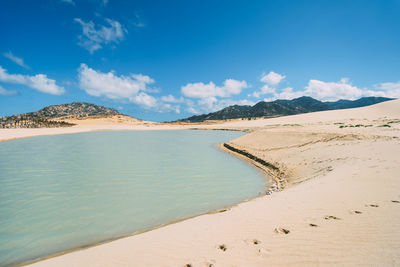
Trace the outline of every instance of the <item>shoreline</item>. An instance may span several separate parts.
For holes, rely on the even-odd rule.
[[[278,192],[283,190],[289,185],[284,176],[277,167],[247,152],[233,147],[234,146],[224,143],[219,145],[220,149],[221,149],[237,157],[242,159],[257,168],[262,170],[265,177],[267,178],[268,182],[274,182],[271,187],[268,186],[266,193],[266,195],[270,195],[274,192]]]
[[[276,166],[284,175],[288,185],[284,190],[266,197],[258,197],[222,210],[193,217],[138,234],[90,247],[25,264],[36,266],[61,266],[70,265],[81,266],[96,265],[179,266],[189,265],[194,266],[260,266],[271,265],[275,266],[337,264],[359,265],[365,264],[400,265],[400,253],[396,244],[400,244],[400,233],[396,230],[400,220],[398,209],[400,205],[400,181],[396,178],[400,168],[400,161],[396,159],[400,152],[400,124],[393,124],[390,129],[379,127],[387,120],[400,118],[400,101],[396,100],[389,103],[355,109],[337,112],[321,112],[281,118],[281,125],[276,126],[277,119],[250,121],[250,126],[241,122],[199,127],[203,129],[234,129],[250,133],[226,143]],[[340,114],[341,125],[367,119],[375,126],[367,128],[340,129],[335,114]],[[300,127],[286,125],[287,121],[308,121]],[[251,163],[244,155],[236,154],[241,158]]]
[[[255,197],[222,207],[215,210],[211,210],[206,212],[194,215],[173,221],[162,224],[153,228],[118,237],[105,240],[95,243],[81,246],[54,254],[30,261],[11,266],[27,266],[44,261],[74,252],[83,250],[99,246],[119,240],[126,238],[133,237],[145,233],[159,229],[201,216],[207,215],[211,215],[221,213],[229,210],[237,206],[251,201],[255,199],[265,197],[265,194],[260,194]],[[251,166],[261,170],[262,175],[266,178],[267,182],[266,192],[268,192],[268,185],[269,181],[274,180],[269,172],[268,168],[264,166],[260,166],[257,162],[250,159],[242,156],[230,150],[225,148],[222,143],[214,145],[223,152],[233,155],[246,162]],[[37,135],[33,136],[26,136],[14,139],[0,140],[0,142],[14,140],[18,139],[27,138],[37,137]],[[55,135],[68,134],[83,133],[85,132],[76,132],[74,133],[67,133],[53,134]],[[91,130],[94,131],[122,131],[116,129],[114,130]],[[190,130],[188,129],[169,129],[172,130]],[[196,130],[211,130],[209,129],[193,129]],[[162,129],[152,129],[154,130],[158,130],[162,131]],[[128,131],[135,131],[133,130],[125,130]],[[224,131],[231,131],[229,130],[221,130]],[[220,130],[218,129],[211,129],[214,130]],[[147,129],[143,129],[144,132]],[[87,132],[92,132],[90,131],[84,131]],[[45,135],[39,135],[42,136],[47,136]]]
[[[148,131],[165,130],[172,130],[191,129],[189,128],[172,127],[158,126],[154,127],[148,126],[144,127],[123,127],[119,128],[107,127],[85,127],[73,126],[71,127],[47,128],[20,128],[0,129],[0,142],[29,138],[41,136],[56,135],[70,134],[90,132],[103,131],[143,131],[150,130]],[[17,132],[14,137],[12,134],[10,138],[7,134],[1,131]],[[26,132],[24,133],[18,133],[18,131]]]

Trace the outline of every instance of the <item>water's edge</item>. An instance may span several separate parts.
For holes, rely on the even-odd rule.
[[[215,210],[210,210],[206,212],[173,221],[148,229],[117,237],[104,240],[96,243],[85,245],[50,255],[42,257],[15,265],[11,266],[26,266],[38,262],[46,260],[67,254],[89,248],[98,246],[115,241],[121,239],[131,237],[151,231],[170,225],[174,224],[194,218],[205,215],[210,215],[218,213],[223,212],[241,204],[248,202],[261,197],[265,197],[265,194],[261,194],[257,196],[237,203],[236,203],[219,208]],[[267,186],[266,191],[268,188],[268,184],[273,178],[270,172],[261,166],[255,161],[248,157],[246,157],[226,148],[223,143],[214,145],[219,150],[232,155],[246,162],[257,169],[267,180]],[[34,135],[2,140],[0,142],[26,138],[30,138],[42,136],[48,136],[46,135]],[[83,131],[86,132],[95,132],[110,131],[101,129],[99,130],[95,130]],[[76,133],[56,133],[54,134],[49,134],[52,135],[74,134]],[[245,133],[249,133],[244,131],[238,130],[234,131],[239,131]],[[162,130],[156,130],[150,130],[153,131],[164,131]],[[129,131],[137,131],[135,130],[126,130]],[[150,131],[148,130],[139,130],[142,131]],[[121,131],[119,129],[115,131]],[[218,130],[217,128],[212,130]],[[81,132],[75,132],[78,133],[83,133]],[[225,129],[221,131],[226,131]]]

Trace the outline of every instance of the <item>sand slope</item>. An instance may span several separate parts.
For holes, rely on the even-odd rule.
[[[355,265],[400,266],[400,232],[398,228],[400,217],[400,101],[396,100],[362,108],[321,112],[263,120],[230,122],[220,125],[205,125],[200,128],[219,128],[248,129],[251,133],[230,142],[232,146],[245,150],[279,167],[290,185],[285,190],[241,204],[223,213],[204,215],[145,233],[35,263],[34,266],[184,266],[188,264],[192,266],[284,266]],[[365,125],[357,127],[339,127],[356,124]],[[281,228],[291,231],[286,235]]]

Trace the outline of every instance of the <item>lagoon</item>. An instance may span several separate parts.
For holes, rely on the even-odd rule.
[[[264,193],[267,183],[266,179],[258,170],[247,163],[219,149],[214,145],[240,137],[244,133],[224,131],[200,131],[181,130],[177,131],[109,131],[36,137],[9,141],[0,143],[0,266],[7,266],[35,260],[48,256],[149,230],[159,226],[232,205],[255,197]]]

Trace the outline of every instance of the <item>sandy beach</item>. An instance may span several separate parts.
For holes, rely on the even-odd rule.
[[[228,129],[245,131],[250,133],[228,143],[230,146],[255,156],[278,168],[272,171],[286,184],[283,190],[239,204],[224,212],[203,215],[133,236],[36,262],[31,266],[291,266],[348,265],[400,266],[400,233],[397,228],[400,223],[400,99],[362,108],[319,112],[270,119],[238,120],[217,124],[173,125],[138,122],[133,123],[97,121],[93,123],[84,122],[71,128],[35,129],[0,129],[0,141],[39,135],[63,134],[99,130],[215,129]]]

